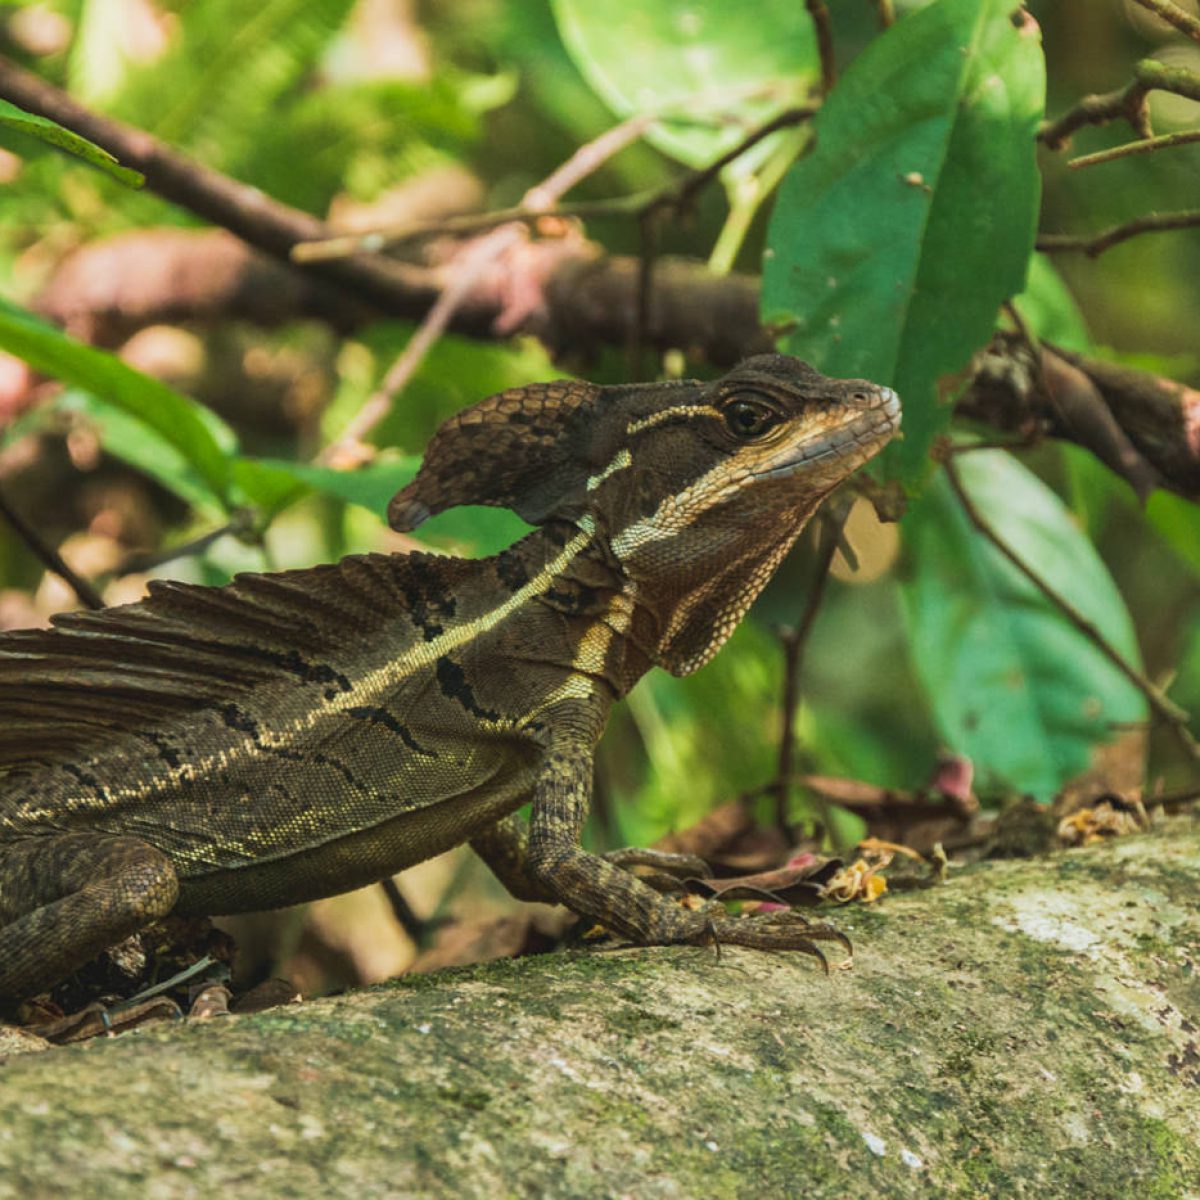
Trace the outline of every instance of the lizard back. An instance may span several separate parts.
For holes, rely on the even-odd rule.
[[[352,556],[334,565],[268,575],[243,575],[223,589],[155,582],[146,601],[102,612],[62,616],[51,629],[9,633],[0,645],[0,842],[79,828],[138,835],[170,855],[184,881],[311,854],[368,831],[382,846],[360,869],[368,877],[397,867],[405,841],[414,841],[413,861],[427,856],[430,839],[451,846],[468,834],[470,822],[509,811],[527,791],[533,755],[518,730],[530,713],[529,695],[503,697],[496,669],[481,673],[473,664],[504,659],[504,625],[529,619],[526,601],[569,565],[588,539],[540,530],[496,558],[477,561],[421,554]],[[400,828],[406,815],[441,806],[446,812],[422,817],[420,839]],[[533,656],[571,657],[551,633]],[[399,821],[390,839],[377,831]],[[253,888],[255,905],[272,901]]]

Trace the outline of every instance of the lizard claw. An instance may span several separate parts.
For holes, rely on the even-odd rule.
[[[853,955],[852,944],[847,936],[833,926],[813,923],[796,909],[776,912],[755,914],[744,918],[707,919],[702,939],[766,950],[792,950],[808,954],[818,959],[827,975],[830,969],[826,955],[819,946],[818,942],[835,942],[842,946],[850,960]]]

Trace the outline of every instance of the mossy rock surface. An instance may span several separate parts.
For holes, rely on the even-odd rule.
[[[396,1197],[847,1197],[1200,1197],[1200,821],[1176,817],[1152,833],[1043,860],[989,864],[954,873],[946,886],[834,914],[857,944],[854,967],[825,977],[807,957],[687,948],[566,953],[443,973],[248,1017],[154,1029],[71,1048],[19,1055],[0,1042],[0,1197],[213,1195]]]

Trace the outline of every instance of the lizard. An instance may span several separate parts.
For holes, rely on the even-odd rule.
[[[239,575],[222,588],[152,580],[146,600],[105,610],[56,616],[50,628],[0,634],[0,1000],[9,1005],[47,989],[107,948],[166,915],[209,916],[284,906],[362,887],[467,841],[518,899],[558,902],[635,944],[727,943],[821,954],[816,943],[845,937],[792,911],[738,916],[687,909],[662,894],[661,877],[704,870],[688,857],[634,849],[597,856],[581,848],[597,743],[611,707],[653,665],[683,676],[704,665],[727,639],[827,493],[880,450],[898,429],[901,403],[893,391],[866,381],[830,379],[788,355],[756,355],[717,380],[601,386],[569,379],[507,390],[462,410],[437,428],[416,475],[390,502],[389,524],[403,531],[456,504],[505,506],[534,528],[502,553],[482,560],[424,553],[364,554],[301,570]],[[631,868],[658,870],[658,891]]]

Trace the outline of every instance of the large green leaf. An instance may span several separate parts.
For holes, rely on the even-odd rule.
[[[325,466],[274,459],[249,460],[258,468],[275,472],[311,489],[359,505],[378,515],[383,513],[393,495],[414,477],[420,459],[406,457],[369,464],[353,470],[341,470]],[[244,482],[247,477],[240,466],[238,472],[239,480]]]
[[[1149,497],[1146,506],[1146,517],[1177,554],[1195,573],[1200,574],[1200,510],[1195,503],[1165,490],[1158,490]]]
[[[1037,253],[1031,256],[1025,288],[1013,301],[1038,338],[1064,348],[1080,352],[1087,352],[1092,348],[1091,339],[1083,316],[1074,298],[1058,270],[1045,255]]]
[[[895,23],[853,62],[816,119],[817,148],[791,168],[773,214],[764,267],[763,315],[766,322],[788,330],[781,344],[829,374],[868,378],[896,387],[905,403],[905,438],[885,451],[885,470],[911,481],[923,471],[929,447],[950,416],[937,394],[938,380],[959,369],[990,335],[1000,302],[1021,291],[1034,235],[1039,192],[1033,141],[1044,104],[1044,63],[1033,19],[1015,20],[1012,0],[939,0]]]
[[[1144,720],[1147,708],[1139,690],[971,525],[943,477],[937,478],[904,520],[912,567],[903,594],[913,660],[948,748],[973,758],[985,781],[1005,783],[1047,801],[1066,781],[1087,767],[1093,746],[1111,737],[1116,723]],[[977,451],[957,460],[965,488],[1004,541],[1046,582],[1088,619],[1129,663],[1139,664],[1138,648],[1129,615],[1104,564],[1056,496],[1020,464],[1002,451]]]
[[[143,423],[175,449],[209,489],[214,500],[223,505],[228,503],[229,455],[236,448],[234,436],[211,412],[159,381],[132,368],[112,354],[77,341],[0,296],[0,348],[20,358],[39,371],[83,390]]]
[[[635,0],[553,0],[553,8],[564,43],[579,69],[612,110],[623,117],[645,112],[675,112],[688,120],[663,120],[649,130],[646,138],[660,150],[692,166],[701,167],[737,144],[749,128],[803,98],[820,75],[812,22],[803,5],[792,0],[758,0],[751,18],[743,8],[723,0],[659,0],[651,5]],[[769,139],[747,156],[748,165],[760,162],[773,146]]]
[[[225,508],[207,481],[201,477],[183,453],[160,433],[140,419],[92,394],[73,388],[63,392],[54,405],[57,410],[83,415],[97,434],[102,445],[107,452],[147,475],[188,503],[199,508]]]
[[[139,172],[122,166],[114,156],[96,144],[44,117],[27,112],[7,101],[0,98],[0,127],[12,129],[78,157],[128,186],[140,187],[145,179]]]

